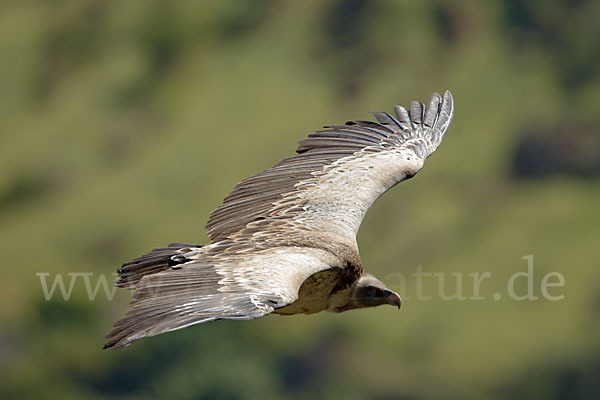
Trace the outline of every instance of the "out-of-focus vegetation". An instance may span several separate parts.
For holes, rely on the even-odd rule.
[[[5,398],[284,398],[550,398],[598,398],[600,394],[600,272],[598,257],[600,187],[598,183],[600,63],[600,2],[591,0],[431,1],[183,1],[22,1],[0,4],[0,236],[2,263],[0,286],[0,397]],[[102,289],[91,302],[80,275],[67,302],[57,292],[46,302],[38,273],[48,273],[49,284],[59,274],[90,273],[93,287],[100,276],[111,277],[120,263],[171,241],[206,242],[203,226],[209,213],[238,181],[293,153],[295,142],[323,125],[368,118],[368,110],[383,110],[451,88],[456,102],[455,120],[446,140],[416,179],[402,184],[376,202],[358,235],[364,266],[398,290],[400,272],[406,277],[402,312],[390,307],[342,314],[268,318],[249,322],[220,321],[141,341],[122,351],[100,351],[104,335],[125,310],[131,294],[120,290],[110,302]],[[416,300],[414,272],[420,264],[425,272],[448,274],[447,291],[452,293],[451,273],[463,273],[465,295],[473,296],[467,273],[492,273],[480,288],[485,300],[444,301],[436,294],[435,277],[425,281],[423,292],[434,296],[429,302]],[[510,275],[526,269],[529,254],[534,254],[534,286],[538,301],[514,301],[505,294]],[[565,299],[551,302],[540,296],[542,276],[554,271],[564,274],[565,286],[549,289]]]

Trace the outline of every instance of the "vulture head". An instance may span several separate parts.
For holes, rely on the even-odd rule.
[[[399,309],[401,306],[401,297],[396,293],[386,288],[384,284],[376,278],[368,273],[360,277],[349,296],[348,303],[340,307],[337,307],[335,311],[340,312],[355,309],[373,307],[387,304],[395,306]]]

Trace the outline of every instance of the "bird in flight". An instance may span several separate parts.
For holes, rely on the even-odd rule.
[[[356,235],[364,215],[377,198],[396,184],[415,175],[423,166],[425,159],[437,149],[449,127],[453,114],[453,97],[447,90],[443,96],[432,94],[427,105],[414,101],[409,108],[394,106],[395,117],[385,112],[371,112],[377,121],[354,121],[316,131],[300,142],[295,155],[242,181],[211,214],[206,227],[211,241],[205,246],[182,243],[172,243],[122,265],[116,287],[135,290],[129,310],[108,335],[104,348],[122,348],[139,339],[219,319],[254,319],[273,313],[283,315],[310,314],[322,311],[339,312],[387,304],[400,307],[402,298],[373,276],[364,272],[359,255]]]

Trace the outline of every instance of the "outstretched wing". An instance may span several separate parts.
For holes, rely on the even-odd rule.
[[[202,251],[206,248],[182,247],[175,244],[163,249],[158,249],[123,266],[119,271],[121,278],[117,285],[135,290],[129,310],[124,318],[115,323],[114,328],[108,335],[104,348],[119,348],[127,346],[139,339],[219,319],[254,319],[269,314],[275,309],[291,304],[297,299],[300,286],[311,275],[341,263],[339,259],[327,251],[307,248],[287,248],[267,249],[249,254],[221,256],[213,259]]]
[[[381,194],[404,179],[410,178],[420,170],[426,158],[436,150],[448,129],[453,115],[453,98],[447,90],[442,98],[437,92],[431,96],[427,107],[422,103],[413,101],[409,110],[398,106],[394,107],[396,118],[384,112],[372,112],[378,122],[362,121],[349,122],[344,126],[331,126],[316,132],[300,142],[295,156],[280,161],[277,165],[244,180],[226,197],[222,205],[213,211],[207,224],[207,229],[212,243],[228,239],[237,240],[262,238],[271,239],[276,236],[311,238],[305,245],[321,247],[324,240],[336,239],[342,243],[355,243],[355,236],[366,211]],[[274,246],[282,241],[275,240]]]

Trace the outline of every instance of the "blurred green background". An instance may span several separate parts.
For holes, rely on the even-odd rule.
[[[379,399],[480,398],[600,398],[600,270],[599,266],[600,82],[600,2],[591,0],[425,1],[336,0],[320,1],[36,1],[0,2],[0,237],[2,261],[0,276],[0,398],[182,398],[236,399],[267,398]],[[144,340],[122,351],[102,351],[103,337],[124,313],[132,293],[119,290],[110,302],[101,287],[95,300],[90,302],[82,277],[76,279],[68,302],[57,291],[47,302],[38,273],[47,273],[48,284],[61,275],[69,286],[71,272],[91,273],[92,287],[101,275],[109,280],[120,263],[176,240],[205,244],[204,225],[210,213],[238,181],[294,153],[295,142],[324,125],[369,118],[368,110],[391,110],[393,104],[408,105],[411,100],[426,101],[431,92],[452,89],[456,106],[454,122],[444,142],[417,177],[388,192],[368,213],[358,237],[364,266],[406,297],[402,312],[388,307],[339,314],[266,318],[249,322],[220,321]],[[463,273],[465,295],[473,295],[467,273],[492,273],[480,288],[485,300],[443,301],[432,277],[422,290],[433,297],[429,302],[416,300],[414,272],[418,266],[431,273]],[[538,301],[515,301],[506,296],[506,284],[512,274],[527,270],[526,255],[534,255],[534,288]],[[566,286],[551,288],[550,294],[566,296],[553,302],[540,296],[540,282],[548,272],[561,272]],[[521,279],[516,292],[528,289]],[[455,292],[449,277],[446,292]],[[407,278],[402,289],[399,273]]]

